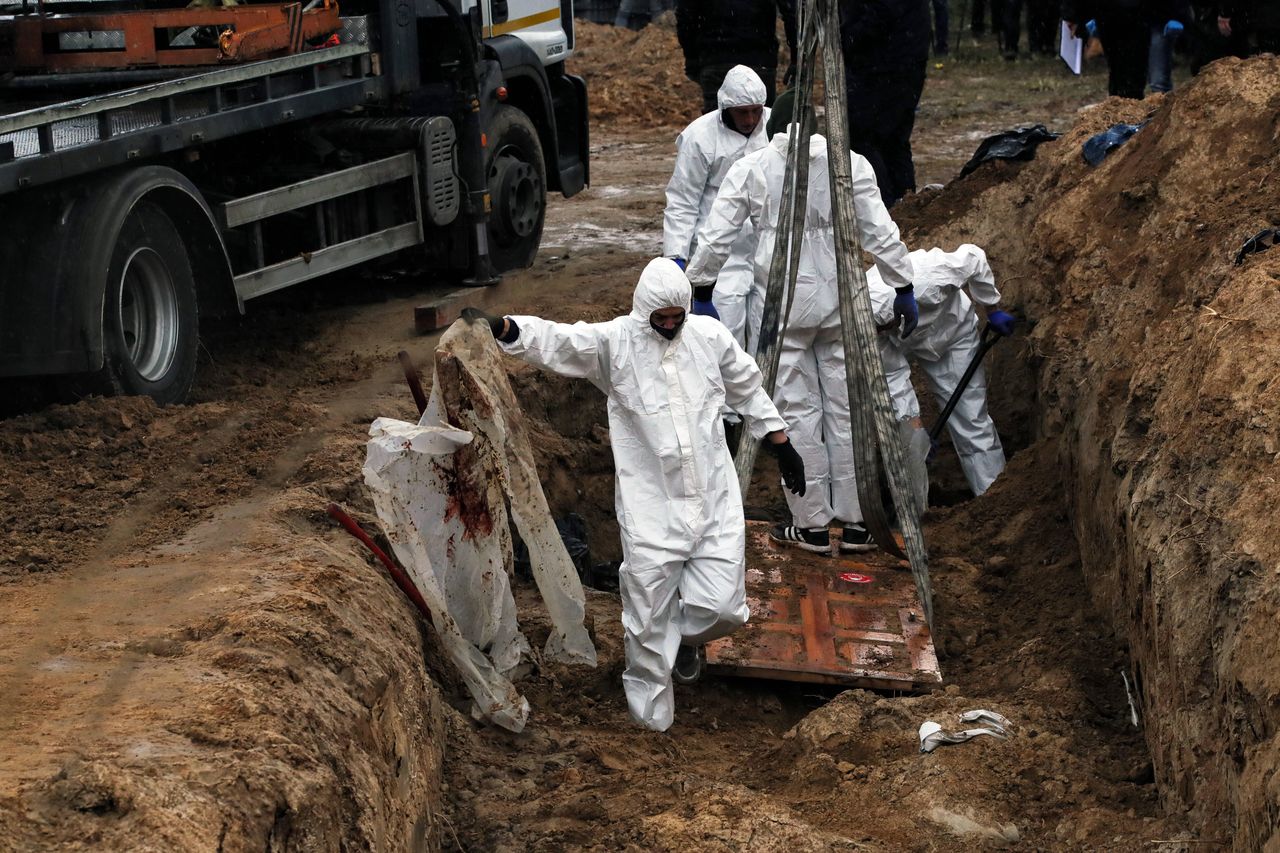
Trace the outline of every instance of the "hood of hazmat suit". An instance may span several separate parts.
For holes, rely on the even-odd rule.
[[[941,409],[947,402],[979,348],[978,322],[971,299],[989,307],[998,304],[1000,296],[983,249],[966,243],[951,253],[937,248],[911,252],[920,322],[915,332],[905,340],[890,331],[876,336],[896,414],[903,419],[918,417],[921,410],[911,380],[909,359],[917,360]],[[1005,461],[1001,442],[987,408],[985,364],[974,373],[946,424],[968,483],[974,494],[981,495],[1004,469]],[[882,326],[892,322],[894,293],[874,268],[867,273],[875,323]]]
[[[672,176],[666,188],[666,206],[663,223],[663,256],[690,259],[696,247],[696,233],[706,219],[728,169],[743,156],[766,146],[768,142],[765,126],[771,112],[765,107],[760,123],[748,137],[725,125],[723,110],[731,107],[763,105],[767,95],[765,85],[755,71],[740,64],[728,71],[718,94],[719,110],[702,116],[691,123],[676,139],[676,160]],[[740,248],[728,259],[715,282],[714,302],[723,322],[740,344],[744,343],[748,294],[752,285],[751,237],[748,227],[739,239]]]
[[[915,273],[914,290],[919,310],[919,323],[912,335],[904,339],[896,335],[879,336],[911,356],[927,360],[939,360],[957,337],[971,334],[977,327],[977,319],[969,294],[980,304],[991,307],[999,303],[1000,296],[984,250],[973,244],[964,244],[952,253],[938,248],[912,251],[909,255]],[[866,272],[876,325],[892,323],[894,291],[885,281],[879,270],[874,267]]]
[[[744,65],[737,65],[729,70],[717,94],[717,104],[720,111],[734,107],[751,106],[764,106],[767,100],[767,91],[764,83],[754,70]]]
[[[589,380],[606,394],[611,443],[616,471],[615,501],[624,558],[620,576],[627,661],[624,685],[632,718],[651,729],[666,730],[673,719],[674,703],[670,674],[680,642],[700,643],[725,634],[744,623],[747,616],[744,582],[745,525],[739,489],[721,422],[721,409],[726,405],[746,418],[756,439],[785,426],[761,384],[759,368],[718,320],[689,314],[679,335],[667,342],[649,325],[652,311],[670,307],[691,307],[691,288],[682,270],[670,259],[658,258],[648,263],[636,287],[631,314],[606,322],[565,324],[524,316],[513,317],[520,330],[515,342],[501,344],[503,351],[560,374]]]
[[[699,248],[688,267],[688,278],[696,286],[714,279],[736,240],[740,226],[749,222],[755,230],[754,266],[755,292],[759,306],[748,322],[750,331],[757,330],[776,238],[790,137],[781,132],[764,148],[739,160],[729,171],[698,239]],[[817,133],[808,138],[809,164],[807,204],[794,301],[788,321],[789,329],[814,329],[839,325],[832,205],[826,139]],[[912,282],[913,271],[897,227],[882,202],[872,166],[863,156],[851,151],[854,202],[863,248],[871,254],[885,281],[899,288]]]

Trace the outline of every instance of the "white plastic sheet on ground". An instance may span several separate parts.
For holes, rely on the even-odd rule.
[[[534,576],[554,625],[543,653],[550,659],[595,666],[596,652],[584,625],[585,609],[582,586],[553,521],[540,486],[520,412],[486,326],[469,327],[461,321],[445,333],[437,347],[431,399],[418,425],[381,417],[371,425],[364,475],[382,524],[398,558],[430,607],[433,624],[475,701],[477,714],[511,731],[523,730],[529,706],[511,683],[530,647],[519,628],[508,576],[512,558],[509,515],[528,547]]]
[[[995,712],[984,709],[975,709],[961,714],[959,720],[963,723],[979,722],[985,724],[984,727],[975,728],[952,732],[943,730],[941,725],[934,721],[926,720],[919,728],[920,753],[929,753],[941,745],[964,743],[976,737],[984,735],[1005,740],[1008,736],[1007,729],[1012,725],[1008,719]]]

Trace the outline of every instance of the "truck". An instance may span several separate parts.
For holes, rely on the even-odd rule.
[[[195,376],[200,320],[242,312],[257,297],[397,253],[410,253],[437,274],[477,286],[494,283],[501,272],[531,265],[540,241],[549,191],[572,197],[590,180],[586,82],[564,68],[575,47],[571,0],[315,0],[278,4],[199,0],[183,8],[165,8],[162,0],[0,0],[0,377],[68,377],[98,393],[150,396],[163,405],[186,399]]]

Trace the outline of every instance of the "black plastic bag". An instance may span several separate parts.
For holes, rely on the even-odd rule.
[[[1039,144],[1059,138],[1060,134],[1050,131],[1042,124],[1007,130],[984,139],[971,159],[965,164],[960,173],[961,177],[967,175],[984,162],[999,159],[1027,161],[1034,159],[1036,149]]]
[[[1082,146],[1082,156],[1090,166],[1097,166],[1115,148],[1123,144],[1145,125],[1146,121],[1136,124],[1118,123],[1113,125],[1107,130],[1090,137]]]
[[[620,593],[620,584],[619,575],[620,561],[598,563],[591,568],[588,578],[583,581],[585,585],[597,590],[616,593]]]
[[[1280,232],[1274,229],[1268,228],[1262,230],[1245,241],[1235,258],[1234,265],[1240,266],[1249,255],[1264,251],[1280,243]]]
[[[587,585],[592,571],[592,563],[589,552],[587,527],[584,519],[576,513],[571,512],[565,518],[555,520],[556,526],[570,558],[582,582]],[[519,577],[532,578],[532,569],[528,549],[524,541],[517,538],[513,548],[514,569]]]

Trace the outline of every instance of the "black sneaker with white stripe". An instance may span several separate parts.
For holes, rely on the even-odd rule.
[[[840,544],[840,550],[847,552],[865,552],[874,550],[878,547],[869,533],[861,524],[854,524],[843,527]]]
[[[828,553],[830,549],[830,534],[826,528],[810,530],[791,525],[779,525],[774,526],[770,531],[769,535],[772,540],[781,544],[793,546],[819,553]]]

